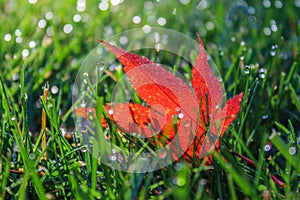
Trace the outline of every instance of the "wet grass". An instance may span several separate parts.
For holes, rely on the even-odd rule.
[[[266,1],[228,1],[221,4],[210,1],[191,2],[186,5],[176,2],[165,1],[127,2],[115,7],[110,5],[108,10],[100,11],[98,1],[87,2],[85,8],[79,3],[67,0],[64,5],[45,0],[32,5],[26,1],[4,1],[0,3],[1,12],[0,16],[0,66],[1,72],[0,79],[0,195],[2,199],[132,199],[244,199],[248,197],[252,199],[298,199],[300,187],[300,161],[299,157],[300,143],[300,107],[299,34],[300,28],[299,1]],[[141,27],[145,25],[160,26],[157,21],[161,16],[167,21],[162,27],[173,29],[188,35],[195,39],[197,31],[203,39],[208,53],[216,64],[223,78],[228,98],[244,90],[245,95],[239,115],[222,139],[220,152],[212,152],[213,161],[209,167],[203,163],[191,166],[182,160],[155,172],[133,174],[114,170],[93,157],[86,147],[80,133],[76,130],[72,116],[72,94],[71,89],[82,61],[97,44],[96,38],[105,38],[128,29]],[[111,95],[114,81],[107,76],[107,98]],[[47,99],[41,98],[46,82],[50,85]],[[47,116],[47,129],[42,128],[42,108]],[[165,59],[158,54],[145,53],[152,59]],[[170,59],[166,56],[169,66],[177,65],[179,61]],[[47,134],[46,147],[42,149],[43,133]],[[141,22],[136,24],[131,20],[135,16],[140,16]],[[189,73],[190,68],[185,67],[181,73]],[[121,76],[115,71],[111,71],[117,77]],[[138,142],[129,137],[127,141]],[[146,145],[142,141],[138,141],[141,146]],[[42,159],[45,152],[48,159]],[[124,144],[124,148],[132,148]]]

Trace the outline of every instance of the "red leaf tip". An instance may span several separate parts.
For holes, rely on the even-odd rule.
[[[198,41],[201,47],[204,47],[203,42],[199,34],[200,33],[196,33],[197,35]]]

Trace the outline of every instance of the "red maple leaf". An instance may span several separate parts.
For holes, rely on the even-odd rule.
[[[184,81],[162,67],[148,59],[126,51],[101,40],[98,41],[114,54],[121,63],[125,66],[124,70],[134,88],[139,96],[149,106],[143,106],[139,104],[129,103],[119,103],[105,106],[106,111],[113,109],[113,113],[110,113],[110,118],[117,124],[119,128],[125,132],[135,132],[147,137],[155,138],[156,143],[162,146],[169,144],[173,151],[172,155],[178,151],[176,144],[172,142],[177,133],[181,150],[184,152],[183,156],[188,159],[194,156],[199,157],[205,156],[213,147],[219,147],[218,138],[222,136],[228,127],[235,118],[240,109],[240,104],[243,96],[242,92],[226,102],[225,107],[223,100],[224,95],[220,81],[212,72],[208,63],[206,52],[199,36],[199,52],[192,70],[192,88]],[[96,112],[92,108],[75,108],[75,114],[87,118],[87,112],[90,110]],[[101,123],[106,127],[106,122],[102,118]],[[174,126],[174,118],[178,120]]]

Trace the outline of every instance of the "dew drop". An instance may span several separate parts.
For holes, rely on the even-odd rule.
[[[42,106],[41,101],[39,100],[37,100],[35,104],[36,108],[41,108]]]
[[[270,21],[270,25],[272,25],[276,24],[276,20],[275,19],[271,19]]]
[[[133,23],[138,24],[141,22],[141,18],[138,16],[134,16],[132,19]]]
[[[150,1],[146,1],[144,4],[144,8],[149,10],[153,8],[153,3]]]
[[[271,7],[271,3],[270,0],[263,0],[263,6],[266,8],[270,8]]]
[[[73,26],[71,24],[67,24],[63,27],[63,31],[67,34],[68,34],[73,30]]]
[[[112,6],[116,6],[120,4],[120,0],[111,0],[111,4]]]
[[[24,49],[23,51],[22,49],[22,55],[23,59],[28,57],[29,55],[29,50],[28,49]]]
[[[260,68],[258,72],[259,73],[258,77],[259,75],[259,78],[264,79],[266,75],[266,69],[262,68]]]
[[[263,31],[266,36],[270,36],[271,34],[271,29],[269,27],[265,27],[263,30]]]
[[[29,155],[29,159],[34,160],[36,156],[35,157],[35,153],[30,153]]]
[[[289,154],[293,155],[296,154],[297,150],[296,147],[290,147],[289,150]]]
[[[276,5],[274,6],[278,9],[281,9],[283,7],[283,3],[279,0],[276,0],[274,5]]]
[[[45,17],[48,21],[49,20],[53,19],[53,15],[54,16],[52,12],[50,11],[46,13]]]
[[[247,10],[248,14],[253,15],[255,14],[255,8],[250,6],[249,6]]]
[[[81,20],[81,15],[77,14],[76,13],[73,17],[73,21],[76,22],[80,22]]]
[[[206,9],[208,7],[208,3],[207,0],[201,0],[197,6],[196,7],[197,9],[202,10]]]
[[[151,31],[151,27],[148,25],[144,25],[142,29],[144,33],[150,33]]]
[[[113,110],[111,109],[109,109],[108,112],[109,115],[112,115],[113,114]]]
[[[271,49],[274,50],[276,50],[278,46],[276,45],[272,45]]]
[[[45,19],[40,19],[38,22],[38,27],[42,29],[43,28],[45,28],[47,23]]]
[[[51,93],[53,94],[57,94],[59,90],[57,86],[52,86],[51,89]]]
[[[101,1],[99,4],[99,9],[103,11],[107,10],[109,6],[107,2],[108,1]]]
[[[21,36],[17,36],[19,37],[16,37],[16,43],[21,43],[23,40]]]
[[[83,13],[81,19],[82,22],[87,22],[89,19],[89,14],[85,13]]]
[[[215,27],[213,22],[209,21],[205,24],[207,25],[205,26],[207,30],[213,30],[214,28]]]
[[[77,8],[76,6],[77,11],[81,12],[85,11],[86,7],[86,1],[84,0],[78,0],[77,3]]]
[[[184,116],[184,114],[183,113],[179,113],[178,116],[178,118],[182,119]]]
[[[29,47],[32,48],[34,48],[36,46],[36,42],[34,41],[30,41],[29,43]]]
[[[182,178],[174,178],[173,180],[173,184],[181,187],[185,185],[186,183],[186,181]]]
[[[85,72],[84,74],[83,72],[83,77],[86,78],[90,77],[89,76],[87,72]]]
[[[46,30],[46,34],[49,36],[53,36],[54,35],[53,26],[49,26]]]
[[[117,160],[117,157],[114,155],[110,155],[109,158],[112,162],[113,160],[113,162]]]
[[[31,4],[35,4],[39,1],[37,0],[29,0],[27,1]]]
[[[272,24],[271,26],[271,30],[274,32],[277,32],[278,30],[278,28],[276,24]]]
[[[128,38],[125,36],[121,36],[119,40],[119,42],[123,45],[127,44],[128,42]]]
[[[267,153],[268,152],[271,150],[271,146],[272,145],[269,144],[265,145],[264,149]]]
[[[16,37],[17,36],[21,36],[22,34],[22,33],[21,29],[16,29],[15,32]]]
[[[265,74],[264,73],[260,73],[262,74],[259,74],[259,78],[264,79],[265,78]]]
[[[186,5],[190,3],[190,0],[180,0],[180,3],[184,5]]]
[[[278,46],[276,45],[272,45],[271,48],[270,54],[271,56],[275,56],[276,54],[276,50]]]
[[[6,35],[5,33],[4,39],[6,42],[10,41],[12,38],[11,34],[7,33]]]
[[[158,25],[163,26],[166,24],[166,19],[162,17],[159,17],[157,21]]]
[[[247,64],[244,68],[244,72],[245,74],[249,74],[250,72],[251,67],[248,65]]]

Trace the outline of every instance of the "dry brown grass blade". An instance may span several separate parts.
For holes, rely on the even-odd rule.
[[[46,140],[46,122],[47,118],[45,109],[43,107],[42,109],[42,117],[41,128],[43,136],[42,137],[42,151],[44,151],[45,150],[47,141]],[[49,90],[49,86],[48,82],[47,82],[44,87],[43,92],[43,99],[45,103],[46,103]],[[46,160],[47,158],[47,153],[45,152],[42,158],[42,159]]]

